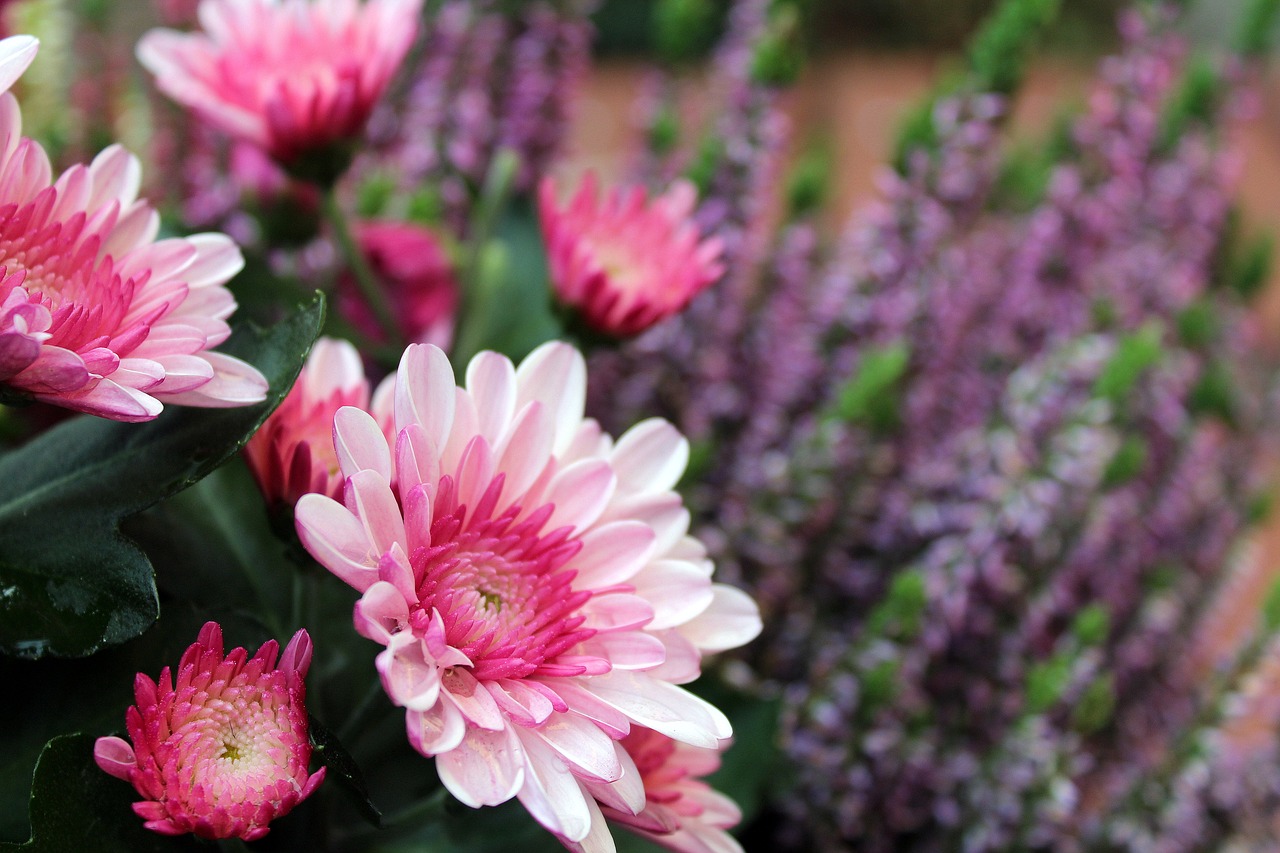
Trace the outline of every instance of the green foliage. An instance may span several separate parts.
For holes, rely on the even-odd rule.
[[[1162,151],[1172,151],[1185,133],[1193,126],[1212,124],[1217,116],[1224,91],[1222,77],[1216,65],[1207,56],[1199,55],[1192,58],[1188,63],[1179,86],[1167,104],[1162,119],[1159,146]]]
[[[1028,59],[1037,40],[1059,15],[1061,0],[1002,0],[972,40],[968,52],[974,89],[981,92],[1012,93],[1020,85]]]
[[[324,319],[323,301],[319,299],[268,331],[241,327],[221,349],[255,364],[270,381],[269,399],[257,406],[227,409],[173,408],[148,424],[125,424],[87,416],[70,420],[0,458],[0,478],[7,486],[0,513],[0,652],[34,658],[46,655],[81,656],[140,635],[158,616],[159,604],[151,563],[143,552],[119,532],[120,521],[196,483],[238,451],[290,388]]]
[[[785,87],[793,84],[803,68],[804,56],[802,37],[802,14],[798,3],[793,0],[775,0],[769,14],[769,18],[765,33],[754,47],[751,68],[752,79],[760,85],[774,87]]]
[[[718,17],[716,5],[710,0],[658,0],[653,10],[653,36],[659,56],[666,62],[673,63],[689,62],[704,54],[713,36]]]
[[[1262,290],[1269,279],[1273,263],[1274,249],[1274,237],[1270,234],[1264,234],[1229,255],[1224,264],[1222,276],[1226,284],[1245,301],[1250,300]]]
[[[884,660],[877,664],[864,674],[861,683],[861,701],[859,707],[861,712],[868,714],[888,703],[896,695],[899,673],[899,665],[897,660]]]
[[[1106,639],[1110,631],[1110,615],[1103,605],[1096,603],[1092,603],[1083,608],[1076,616],[1072,626],[1072,633],[1077,642],[1083,647],[1096,647],[1101,645]]]
[[[1028,670],[1026,686],[1026,711],[1030,714],[1038,714],[1045,713],[1057,703],[1067,688],[1071,673],[1072,663],[1072,655],[1057,654],[1050,658],[1036,663]]]
[[[1072,726],[1083,734],[1091,734],[1105,727],[1111,720],[1115,710],[1116,698],[1114,679],[1111,673],[1103,673],[1088,684],[1072,710]]]
[[[901,572],[894,576],[886,596],[877,606],[868,619],[868,629],[871,635],[876,637],[889,636],[902,640],[910,640],[919,633],[922,618],[928,602],[927,586],[923,572],[916,569]]]
[[[1263,629],[1268,634],[1280,631],[1280,580],[1272,582],[1264,599],[1262,609]]]
[[[370,175],[360,183],[357,191],[356,208],[358,218],[366,220],[376,218],[384,214],[397,189],[395,176],[389,172],[379,172]]]
[[[1230,369],[1224,362],[1215,360],[1207,365],[1198,381],[1191,391],[1188,400],[1188,408],[1195,414],[1218,419],[1229,425],[1236,424],[1237,391],[1236,384],[1230,373]]]
[[[1177,315],[1176,322],[1179,339],[1183,345],[1195,349],[1202,349],[1208,346],[1218,338],[1222,324],[1217,308],[1211,300],[1201,299],[1190,304]]]
[[[807,150],[793,167],[787,179],[786,193],[788,213],[793,218],[803,217],[820,211],[827,201],[830,188],[833,163],[830,150],[823,146],[814,146]]]
[[[1280,0],[1251,0],[1245,9],[1236,41],[1236,50],[1244,56],[1259,56],[1267,53],[1272,42],[1277,20],[1280,15]]]
[[[132,812],[131,803],[139,798],[132,786],[107,774],[97,767],[92,757],[95,738],[85,734],[73,734],[53,738],[41,753],[34,775],[29,808],[31,839],[24,844],[0,843],[0,853],[69,853],[73,851],[91,851],[95,853],[167,853],[171,851],[197,851],[205,848],[193,836],[169,837],[145,829],[141,818]]]
[[[1121,405],[1132,391],[1143,374],[1158,362],[1162,354],[1161,331],[1158,325],[1150,323],[1135,332],[1121,338],[1114,353],[1096,380],[1093,391],[1095,397],[1107,400],[1116,406]]]
[[[1101,484],[1104,489],[1114,489],[1131,481],[1142,472],[1148,459],[1148,448],[1146,440],[1138,435],[1128,435],[1124,439],[1104,471]]]
[[[909,366],[910,350],[904,342],[897,342],[883,347],[866,349],[855,375],[839,389],[835,409],[836,416],[848,423],[865,424],[875,430],[883,431],[891,429],[898,423],[900,386]]]
[[[313,748],[313,756],[327,767],[326,780],[338,785],[353,803],[363,818],[375,827],[382,827],[382,815],[370,798],[367,786],[362,771],[334,733],[322,725],[314,716],[309,715],[310,742]]]

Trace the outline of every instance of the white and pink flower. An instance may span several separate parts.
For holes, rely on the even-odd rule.
[[[345,165],[342,148],[360,136],[370,115],[416,37],[422,0],[217,0],[202,0],[197,11],[203,32],[187,33],[164,29],[151,30],[138,42],[137,55],[163,92],[230,136],[254,144],[286,168],[308,172],[320,170],[328,180]]]
[[[290,811],[316,789],[325,776],[325,768],[308,774],[311,752],[304,680],[312,658],[312,643],[305,629],[295,633],[276,665],[280,647],[274,639],[265,643],[251,659],[242,647],[224,656],[222,630],[216,622],[207,622],[181,659],[175,675],[165,666],[157,682],[140,672],[135,681],[136,704],[126,711],[126,724],[131,743],[115,736],[97,739],[94,758],[102,770],[132,784],[143,799],[132,806],[149,830],[168,835],[191,833],[210,839],[237,837],[250,842],[267,834],[270,822]]]
[[[723,275],[722,244],[718,238],[703,239],[692,218],[697,192],[689,181],[677,181],[665,194],[650,201],[643,187],[610,190],[602,199],[596,175],[589,172],[563,209],[556,203],[554,183],[548,178],[540,186],[539,211],[552,283],[559,301],[575,310],[589,329],[616,337],[631,337],[682,310],[699,293]]]
[[[689,515],[673,488],[687,463],[688,444],[671,425],[656,419],[639,424],[615,442],[583,414],[587,370],[580,352],[556,342],[537,349],[517,367],[497,353],[481,353],[468,365],[465,387],[457,387],[446,354],[431,345],[414,345],[406,351],[393,385],[375,395],[374,410],[389,411],[391,441],[377,418],[357,408],[344,408],[334,418],[335,446],[346,482],[342,503],[318,494],[303,496],[296,509],[298,535],[315,558],[362,594],[354,612],[357,631],[387,647],[376,659],[385,690],[394,703],[405,708],[409,740],[425,756],[434,756],[442,782],[458,799],[476,808],[518,797],[538,821],[562,839],[594,850],[608,847],[592,829],[601,825],[596,800],[607,790],[614,805],[639,815],[646,806],[644,788],[619,741],[637,726],[710,750],[732,734],[722,712],[678,686],[699,675],[701,655],[746,643],[760,631],[759,611],[743,592],[711,582],[712,567],[700,543],[688,535]]]
[[[270,415],[244,448],[246,461],[268,504],[292,507],[303,494],[312,493],[341,497],[344,481],[332,440],[333,419],[336,412],[345,405],[368,409],[370,390],[359,353],[349,342],[321,337],[315,343],[295,384],[279,407]]]
[[[645,788],[645,807],[635,815],[606,790],[600,803],[602,816],[676,853],[741,853],[742,848],[727,831],[741,822],[741,811],[733,801],[710,786],[702,779],[720,768],[720,750],[690,746],[648,729],[635,726],[621,742]]]
[[[264,400],[268,384],[255,368],[239,360],[210,350],[230,336],[226,319],[237,305],[224,283],[244,266],[238,248],[223,234],[206,234],[156,241],[160,218],[147,202],[138,198],[140,168],[137,159],[118,146],[107,147],[89,166],[75,165],[54,180],[47,155],[38,143],[21,135],[21,111],[8,89],[36,55],[36,40],[15,35],[0,45],[0,250],[0,387],[48,403],[121,421],[146,421],[157,416],[165,403],[212,407],[249,405]]]

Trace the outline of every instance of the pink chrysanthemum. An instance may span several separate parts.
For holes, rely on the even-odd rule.
[[[416,37],[422,0],[214,0],[203,0],[197,12],[204,32],[190,33],[159,29],[146,33],[137,46],[138,59],[155,77],[158,88],[231,136],[255,144],[283,166],[329,181],[345,166],[345,146],[362,133],[368,118]]]
[[[305,629],[294,634],[277,666],[278,643],[270,639],[251,659],[242,647],[224,656],[222,632],[217,622],[208,622],[181,659],[175,683],[167,666],[156,683],[140,672],[135,681],[136,705],[127,709],[126,724],[132,744],[118,737],[98,738],[94,758],[101,769],[132,784],[144,799],[132,806],[150,830],[169,835],[191,833],[210,839],[238,837],[250,842],[267,834],[269,822],[285,814],[313,792],[324,778],[325,768],[307,776],[311,752],[304,682],[313,647]]]
[[[741,822],[741,811],[732,800],[712,788],[701,779],[720,767],[720,751],[690,746],[648,729],[634,727],[620,743],[633,762],[638,776],[643,781],[646,802],[643,810],[636,814],[614,799],[600,801],[602,816],[677,853],[741,853],[741,845],[726,831]]]
[[[368,409],[370,393],[359,352],[347,341],[322,338],[317,340],[294,386],[284,400],[245,446],[244,453],[250,469],[269,504],[291,506],[304,494],[315,493],[341,497],[344,478],[340,470],[332,439],[333,417],[341,407],[350,406]]]
[[[405,339],[417,343],[432,343],[447,349],[452,339],[458,289],[449,258],[436,235],[429,229],[409,223],[385,221],[371,221],[358,224],[355,230],[356,239],[370,266],[385,288]],[[337,306],[341,314],[369,338],[380,341],[386,337],[356,285],[353,275],[344,275],[339,282]]]
[[[691,299],[723,274],[721,241],[716,238],[703,239],[691,217],[696,200],[696,189],[687,181],[677,182],[663,195],[650,201],[642,187],[609,191],[602,201],[595,173],[588,173],[564,209],[556,204],[554,184],[547,178],[540,187],[539,211],[552,283],[559,300],[577,311],[585,324],[595,331],[618,337],[633,336],[683,309]]]
[[[15,36],[0,43],[0,250],[0,386],[45,402],[122,421],[152,420],[169,403],[218,407],[245,405],[263,400],[267,386],[259,371],[239,360],[209,350],[229,337],[226,321],[236,304],[224,284],[244,264],[238,249],[226,236],[212,233],[156,242],[159,220],[151,206],[137,197],[141,171],[136,159],[116,145],[105,150],[88,166],[72,166],[54,182],[48,158],[39,143],[21,136],[21,116],[16,100],[6,90],[34,58],[37,42],[28,36]]]
[[[303,496],[296,508],[298,533],[311,554],[363,595],[355,609],[356,630],[386,646],[376,664],[391,700],[405,709],[410,742],[435,762],[443,783],[458,799],[476,808],[518,797],[538,821],[561,838],[586,845],[599,809],[583,784],[609,790],[635,814],[644,809],[644,791],[634,774],[624,775],[625,752],[616,742],[638,724],[685,742],[712,749],[731,733],[724,714],[676,685],[697,677],[702,653],[736,646],[754,637],[761,625],[754,602],[735,589],[711,583],[712,568],[700,543],[686,534],[690,517],[673,488],[687,463],[688,443],[666,421],[645,421],[614,442],[583,414],[587,368],[580,352],[556,342],[537,349],[517,369],[504,356],[482,352],[468,366],[465,388],[457,388],[448,358],[435,346],[409,346],[392,385],[375,395],[374,410],[390,413],[393,447],[375,417],[354,408],[339,410],[333,429],[346,485],[343,504],[319,495]]]

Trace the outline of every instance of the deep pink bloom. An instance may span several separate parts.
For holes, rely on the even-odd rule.
[[[297,632],[286,647],[277,667],[278,643],[269,639],[251,659],[242,647],[224,656],[222,632],[217,622],[208,622],[182,657],[174,681],[167,666],[156,683],[140,672],[135,681],[136,704],[126,712],[126,724],[132,744],[118,737],[98,738],[94,758],[101,769],[132,784],[143,798],[132,806],[150,830],[169,835],[191,833],[210,839],[236,837],[251,841],[267,834],[269,822],[285,814],[313,792],[326,775],[324,767],[308,776],[311,751],[303,681],[312,657],[312,643],[305,629]]]
[[[445,353],[429,344],[408,347],[393,384],[379,389],[373,407],[390,426],[391,444],[378,418],[352,407],[338,411],[333,430],[346,485],[342,502],[307,494],[296,506],[297,529],[305,546],[322,564],[363,594],[355,609],[356,630],[385,646],[376,664],[391,700],[405,709],[409,740],[423,755],[434,756],[442,782],[458,799],[476,808],[518,797],[540,823],[565,840],[586,844],[598,814],[595,789],[604,789],[634,814],[645,808],[644,790],[618,743],[636,724],[705,748],[714,748],[732,732],[724,714],[677,685],[698,677],[702,654],[739,645],[758,634],[761,622],[754,603],[741,592],[711,581],[712,567],[700,542],[688,535],[689,514],[673,488],[687,463],[688,444],[670,424],[657,420],[642,422],[615,442],[583,414],[587,370],[580,352],[555,342],[538,348],[517,368],[503,356],[485,351],[471,361],[460,389]]]
[[[332,436],[334,415],[342,406],[369,407],[370,391],[359,353],[346,341],[322,338],[317,340],[293,388],[244,448],[245,457],[253,475],[269,504],[293,506],[302,495],[313,492],[334,497],[341,497],[344,478],[340,470]]]
[[[246,405],[264,400],[267,382],[253,366],[211,350],[231,333],[226,321],[236,303],[224,283],[244,265],[239,250],[224,234],[206,234],[156,241],[160,220],[150,204],[137,198],[141,170],[136,159],[116,145],[104,150],[89,166],[75,165],[53,181],[49,160],[39,144],[21,136],[21,116],[16,100],[6,90],[34,58],[37,43],[28,36],[15,36],[0,43],[0,247],[0,372],[0,385],[49,403],[118,420],[142,421],[154,418],[166,403],[219,407]]]
[[[422,0],[215,0],[203,0],[197,10],[203,32],[187,33],[157,28],[144,35],[137,47],[138,60],[156,76],[156,84],[163,92],[233,137],[256,145],[285,167],[329,171],[328,166],[300,163],[302,159],[343,160],[341,149],[360,136],[371,113],[416,36]]]
[[[596,175],[588,173],[564,209],[557,205],[554,184],[547,178],[540,187],[539,211],[551,278],[558,299],[578,312],[585,324],[596,331],[617,337],[633,336],[683,309],[691,299],[723,274],[721,241],[715,237],[704,240],[692,218],[697,193],[690,182],[678,181],[663,195],[650,201],[642,187],[610,191],[601,199]]]
[[[431,343],[446,349],[452,340],[454,318],[458,297],[458,289],[450,260],[436,235],[427,228],[409,223],[370,221],[356,225],[355,236],[371,267],[385,288],[406,340],[417,343]],[[339,280],[338,311],[371,340],[384,340],[384,334],[355,284],[354,277],[348,274]]]
[[[741,811],[732,800],[712,788],[701,779],[720,767],[720,751],[690,746],[648,729],[634,727],[621,742],[644,785],[646,802],[642,811],[635,815],[622,804],[610,805],[607,799],[600,801],[602,816],[677,853],[741,853],[741,846],[726,831],[741,822]]]

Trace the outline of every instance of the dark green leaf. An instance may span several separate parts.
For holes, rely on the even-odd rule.
[[[132,786],[105,773],[96,766],[92,757],[95,738],[84,733],[55,737],[45,747],[36,766],[30,802],[31,839],[24,844],[0,843],[0,853],[68,853],[72,851],[93,851],[97,853],[164,853],[202,849],[190,835],[176,838],[158,834],[144,828],[142,819],[132,813],[131,804],[140,798]]]
[[[251,362],[263,372],[272,387],[267,400],[257,406],[234,409],[171,408],[150,424],[123,424],[92,417],[80,417],[64,423],[21,448],[0,457],[0,482],[5,484],[0,503],[0,651],[21,656],[82,656],[140,635],[158,616],[158,600],[151,565],[145,554],[118,531],[120,521],[197,482],[228,459],[248,439],[291,386],[323,321],[323,301],[318,299],[268,331],[241,327],[221,349]]]
[[[310,716],[310,739],[315,755],[327,768],[326,779],[337,783],[365,819],[375,827],[381,827],[382,817],[380,810],[371,801],[362,771],[334,733],[325,728],[314,716]]]

